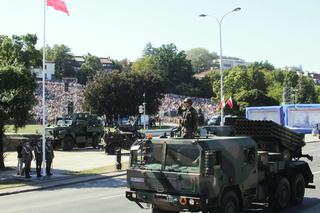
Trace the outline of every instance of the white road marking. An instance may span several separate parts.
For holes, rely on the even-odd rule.
[[[107,197],[103,197],[99,199],[102,200],[106,200],[114,198],[123,196],[124,197],[126,196],[124,194],[120,194],[118,195],[111,196]]]
[[[316,171],[318,172],[314,172],[313,175],[320,174],[320,171]]]

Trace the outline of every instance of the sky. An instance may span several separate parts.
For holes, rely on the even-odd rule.
[[[46,23],[46,43],[51,46],[55,44],[64,44],[71,48],[71,52],[75,55],[85,55],[89,53],[101,57],[109,57],[120,60],[126,58],[133,61],[142,56],[142,51],[147,43],[151,42],[155,48],[163,44],[174,43],[181,50],[187,50],[198,47],[206,48],[211,52],[219,52],[219,30],[217,22],[213,17],[221,18],[223,15],[237,7],[242,7],[241,11],[232,13],[225,17],[222,23],[222,39],[223,55],[238,57],[250,62],[267,60],[279,68],[286,66],[302,66],[304,70],[320,73],[320,12],[320,0],[314,0],[164,0],[65,0],[71,16],[69,16],[50,7],[46,9],[47,18]],[[43,10],[44,0],[0,0],[0,35],[20,35],[28,33],[37,34],[39,49],[43,44]],[[198,17],[203,13],[211,15],[205,18]]]

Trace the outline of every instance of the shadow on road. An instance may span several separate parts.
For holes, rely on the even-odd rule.
[[[318,198],[309,197],[305,197],[303,203],[297,206],[293,206],[289,207],[283,211],[280,212],[284,213],[301,213],[316,206],[320,204],[320,199]],[[244,211],[242,212],[247,213],[274,213],[275,211],[270,207],[266,207],[262,205],[261,206],[257,205],[256,205],[251,208]]]

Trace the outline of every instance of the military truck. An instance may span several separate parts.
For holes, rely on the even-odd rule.
[[[86,146],[90,145],[94,148],[96,148],[104,134],[104,128],[103,121],[95,115],[87,113],[75,113],[66,117],[57,118],[56,126],[50,126],[46,128],[46,136],[51,139],[54,147],[60,146],[64,150],[72,150],[75,145],[80,148],[86,147]]]
[[[108,130],[104,136],[105,148],[105,152],[111,155],[115,154],[115,151],[120,148],[122,149],[129,150],[132,145],[137,139],[141,139],[145,138],[145,134],[138,131],[139,130],[139,126],[137,125],[133,125],[129,124],[127,125],[120,125],[115,127],[115,131],[112,131]]]
[[[254,203],[261,203],[271,206],[275,211],[282,210],[291,205],[299,205],[304,199],[305,188],[316,188],[310,183],[313,183],[313,175],[307,162],[300,159],[306,157],[312,161],[312,156],[302,154],[302,148],[305,144],[302,135],[280,126],[275,123],[266,121],[259,121],[237,120],[234,126],[230,126],[232,130],[224,131],[226,136],[210,136],[192,139],[172,138],[151,138],[136,141],[131,148],[130,155],[130,165],[127,171],[127,183],[130,190],[126,191],[126,198],[137,203],[143,209],[151,205],[154,213],[187,211],[194,212],[209,212],[236,213],[248,208]]]

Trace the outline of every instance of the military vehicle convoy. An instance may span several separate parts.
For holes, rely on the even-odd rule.
[[[273,122],[265,121],[236,120],[234,126],[224,127],[219,136],[208,136],[203,138],[185,139],[172,137],[170,138],[144,139],[136,141],[131,148],[130,155],[130,166],[127,172],[127,183],[130,190],[126,191],[126,198],[137,203],[141,208],[145,208],[143,204],[152,205],[152,212],[156,213],[185,211],[196,212],[200,211],[205,212],[236,213],[249,207],[254,203],[262,203],[271,206],[274,211],[282,210],[291,205],[299,205],[304,199],[305,188],[316,188],[310,183],[313,183],[313,175],[307,162],[301,160],[302,156],[312,160],[311,156],[302,154],[302,148],[305,144],[303,140],[303,136]]]
[[[59,118],[58,118],[55,126],[50,126],[46,128],[46,135],[52,142],[54,147],[61,146],[62,149],[67,151],[72,150],[74,146],[81,148],[91,145],[94,148],[96,148],[104,134],[104,126],[102,120],[97,117],[96,115],[92,115],[88,113],[75,113],[71,115]]]

